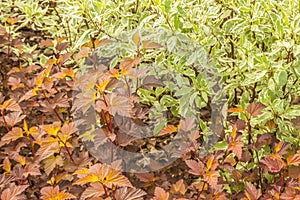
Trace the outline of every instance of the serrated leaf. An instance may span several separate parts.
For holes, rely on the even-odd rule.
[[[67,192],[63,191],[59,191],[59,186],[54,187],[50,186],[48,187],[43,187],[41,190],[41,195],[42,193],[41,199],[44,200],[60,200],[73,199],[77,198],[75,196]]]
[[[131,72],[130,71],[133,67],[138,65],[140,61],[140,60],[139,56],[135,56],[133,59],[129,57],[124,58],[122,62],[120,64],[121,74],[123,75],[127,75]]]
[[[26,117],[26,115],[22,115],[21,116],[22,112],[10,112],[12,113],[8,113],[5,117],[5,119],[8,125],[12,127],[13,127],[22,120]]]
[[[177,128],[173,125],[168,125],[160,131],[158,135],[160,136],[168,134],[171,134],[177,131]]]
[[[27,178],[29,176],[27,175],[36,176],[41,175],[40,168],[39,170],[40,166],[38,163],[32,163],[28,162],[28,164],[27,162],[23,172],[23,176]]]
[[[239,158],[237,159],[241,159],[242,155],[242,148],[244,145],[244,143],[239,141],[235,141],[235,140],[231,142],[230,141],[228,148],[229,153],[231,151]]]
[[[69,53],[66,53],[62,55],[57,59],[57,63],[61,65],[62,65],[68,60],[70,60],[68,59],[72,56],[72,52],[67,52]]]
[[[21,193],[25,191],[25,189],[30,185],[25,185],[17,186],[14,184],[12,185],[8,188],[7,188],[2,192],[1,196],[1,200],[15,200],[24,199],[24,195],[23,197],[21,197]]]
[[[5,171],[5,173],[10,173],[11,169],[11,165],[10,161],[8,157],[5,157],[3,161],[3,168]]]
[[[63,160],[61,156],[59,155],[56,156],[52,155],[50,156],[43,161],[44,163],[44,170],[48,176],[51,173],[56,166],[56,165],[61,166],[63,166]]]
[[[131,183],[129,181],[125,176],[121,174],[121,172],[113,168],[111,168],[104,164],[96,164],[89,168],[88,173],[89,174],[87,174],[79,179],[73,184],[78,184],[82,185],[83,184],[96,182],[100,182],[104,184],[108,187],[111,188],[113,185],[118,186],[132,187]]]
[[[169,200],[169,193],[167,192],[163,189],[159,187],[156,187],[154,193],[154,200]]]
[[[1,141],[14,141],[18,139],[23,137],[23,130],[21,128],[17,127],[13,127],[12,130],[5,134],[1,139]]]
[[[147,193],[144,191],[140,189],[124,187],[123,187],[116,190],[115,195],[116,200],[141,200],[145,199],[142,197],[145,196]]]
[[[99,197],[106,193],[105,192],[102,184],[100,183],[91,183],[89,187],[88,186],[82,194],[80,199],[84,199],[83,200],[94,197]]]
[[[250,115],[254,117],[255,116],[261,115],[262,113],[262,111],[266,106],[259,102],[260,103],[253,103],[249,104],[248,108],[247,106],[247,111]]]
[[[191,131],[191,130],[195,128],[196,124],[195,123],[195,117],[187,117],[189,118],[182,119],[180,122],[178,129],[183,130],[185,132]]]
[[[267,167],[269,172],[276,173],[280,172],[283,167],[283,163],[278,159],[271,158],[270,156],[266,156],[262,161],[261,159],[261,163],[263,163]]]
[[[204,181],[205,181],[211,186],[214,188],[217,186],[218,182],[218,178],[219,174],[218,171],[211,170],[209,171],[208,172],[204,174],[203,179],[204,177]]]
[[[7,16],[6,21],[7,23],[11,25],[12,25],[18,22],[21,18],[15,17],[12,18],[8,17]]]
[[[81,185],[88,183],[93,183],[98,182],[100,181],[96,174],[90,173],[85,176],[76,181],[74,184]]]
[[[300,154],[296,154],[292,155],[287,158],[287,164],[290,165],[299,166],[300,164]]]
[[[69,43],[68,42],[65,42],[57,44],[55,48],[56,48],[56,50],[60,52],[68,48]]]
[[[186,193],[187,189],[183,179],[180,179],[180,180],[176,182],[176,183],[172,185],[172,187],[170,191],[172,194],[179,194],[184,195]]]
[[[258,200],[261,195],[262,195],[261,190],[262,189],[256,189],[256,187],[251,183],[246,183],[246,189],[245,194],[248,200]]]
[[[191,174],[199,176],[204,174],[204,169],[205,171],[204,167],[205,168],[203,163],[199,161],[200,162],[198,162],[194,160],[185,160],[185,162],[190,169],[189,172]]]
[[[109,108],[108,109],[110,114],[114,116],[114,115],[118,114],[122,116],[130,117],[131,116],[130,112],[132,108],[132,104],[129,98],[124,96],[122,96],[118,95],[114,93],[110,95],[106,95],[106,98],[109,104]]]
[[[1,111],[2,109],[12,111],[22,112],[22,110],[18,103],[14,100],[12,99],[8,99],[10,100],[7,100],[1,105],[0,106]]]
[[[54,122],[54,123],[47,125],[41,125],[40,128],[49,134],[52,135],[56,136],[59,131],[60,131],[61,127],[61,126],[60,122]]]

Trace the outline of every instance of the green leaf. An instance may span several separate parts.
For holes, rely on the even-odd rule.
[[[181,96],[182,96],[192,92],[194,89],[195,88],[189,87],[184,87],[176,91],[175,96],[178,96],[176,97]]]
[[[176,36],[173,36],[169,38],[167,42],[167,47],[168,51],[172,52],[177,44],[178,39],[177,38]]]
[[[171,5],[172,1],[170,0],[165,0],[164,9],[166,13],[169,13],[171,9]]]
[[[221,142],[217,142],[214,146],[213,149],[217,151],[220,150],[226,151],[225,150],[227,149],[228,145],[226,141],[219,141]]]
[[[89,41],[89,35],[94,31],[90,29],[89,29],[85,31],[76,42],[73,48],[73,50],[75,50],[79,48],[80,46]]]
[[[168,107],[174,106],[178,104],[178,100],[175,99],[169,95],[163,95],[161,99],[160,98],[160,102],[163,106]]]
[[[279,87],[280,87],[286,84],[287,82],[288,75],[286,71],[283,70],[279,72],[277,76],[277,83]]]
[[[166,126],[167,122],[166,120],[162,120],[157,124],[155,126],[153,132],[154,136],[157,136],[162,129]]]
[[[180,19],[176,13],[174,16],[174,26],[176,30],[181,30],[183,26],[183,24],[180,20]]]

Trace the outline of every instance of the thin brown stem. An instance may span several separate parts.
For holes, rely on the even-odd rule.
[[[58,113],[54,107],[53,109],[52,109],[57,118],[63,123],[64,123],[64,121],[60,115]],[[44,91],[43,90],[43,95],[48,103],[51,104],[50,100],[49,99],[46,95]]]
[[[35,156],[34,144],[33,143],[29,135],[28,136],[28,133],[26,137],[30,144],[31,150],[33,157]]]
[[[8,132],[10,131],[9,127],[6,121],[5,117],[4,108],[1,113],[2,115],[3,122],[5,127]]]
[[[74,164],[75,162],[66,144],[57,134],[57,137],[59,140],[64,146],[69,157]]]
[[[102,184],[105,194],[106,198],[108,198],[109,197],[107,189],[105,185],[101,182],[100,183]]]

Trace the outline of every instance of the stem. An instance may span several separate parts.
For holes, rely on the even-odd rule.
[[[34,158],[35,154],[34,145],[29,135],[27,134],[26,133],[27,136],[26,137],[29,142],[31,147],[31,151]]]
[[[203,184],[202,188],[200,192],[198,192],[197,199],[198,200],[200,199],[200,195],[201,195],[204,189],[206,183],[204,181]]]
[[[68,155],[73,163],[75,163],[75,162],[67,146],[66,147],[66,143],[62,141],[62,140],[57,134],[57,137],[61,143],[63,143],[64,146]]]
[[[10,130],[6,121],[5,117],[4,108],[1,113],[2,115],[3,122],[7,131],[9,132]]]
[[[111,38],[116,40],[117,41],[121,42],[123,41],[109,34],[98,26],[98,24],[94,22],[94,21],[88,13],[87,16],[91,21],[94,25],[94,27],[98,29],[98,31],[106,35]]]
[[[65,27],[63,23],[63,21],[59,13],[55,7],[53,8],[55,12],[59,19],[60,23],[62,26],[65,34],[68,38],[70,40],[70,38],[69,38]],[[70,46],[71,44],[71,43],[69,40]]]
[[[63,123],[64,123],[64,121],[60,115],[58,113],[54,107],[53,110],[58,119]],[[44,91],[43,90],[43,95],[48,103],[51,104],[50,100],[49,99],[46,95]]]
[[[284,180],[284,175],[286,171],[286,167],[284,167],[284,170],[282,174],[281,172],[281,185],[280,189],[279,193],[280,191],[279,195],[281,195],[281,194],[284,190],[285,181]]]
[[[127,88],[129,98],[131,95],[130,87],[126,77],[125,75],[124,78]]]
[[[251,131],[252,133],[252,128],[250,122],[250,118],[247,117],[247,121],[248,133],[248,144],[251,144],[252,138],[252,134]]]
[[[102,182],[100,182],[102,185],[107,199],[109,197],[108,194],[106,187]]]
[[[137,13],[139,5],[139,0],[136,0],[136,5],[134,13]]]
[[[259,166],[258,171],[259,169],[259,177],[260,177],[258,181],[259,181],[260,188],[262,188],[263,178],[262,170]],[[259,155],[257,149],[253,148],[252,150],[254,153],[256,157],[257,161],[258,164],[260,162],[259,157]]]
[[[108,113],[104,113],[103,109],[102,111],[101,109],[100,115],[102,119],[103,123],[105,123],[105,124],[107,127],[110,133],[113,133],[113,124],[111,115]],[[108,138],[110,142],[111,146],[110,144],[110,150],[111,156],[110,154],[111,161],[112,163],[113,159],[113,141],[109,138]],[[101,95],[102,95],[104,104],[108,107],[108,104],[106,100],[104,92],[102,92]],[[109,122],[107,120],[106,114],[107,116],[108,114],[108,118]]]
[[[256,96],[256,92],[257,82],[255,82],[254,87],[252,89],[252,94],[251,101],[249,102],[254,102],[254,100]]]
[[[8,33],[9,31],[8,36],[8,41],[9,41],[7,53],[7,63],[9,63],[10,52],[11,44],[11,36],[10,32],[11,28],[10,30],[11,25],[10,27],[9,25],[8,30],[9,28]]]

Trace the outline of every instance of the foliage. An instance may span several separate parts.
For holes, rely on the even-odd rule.
[[[299,98],[300,54],[299,13],[300,3],[296,1],[249,1],[245,0],[227,1],[189,1],[153,0],[129,1],[89,0],[49,1],[18,0],[0,2],[0,89],[0,162],[0,200],[23,199],[155,199],[159,200],[176,199],[300,199]],[[122,161],[122,156],[115,150],[122,149],[143,154],[147,151],[157,159],[143,157],[135,164],[149,172],[131,173],[127,169],[133,167]],[[216,122],[223,128],[218,142],[202,157],[201,150]],[[184,139],[173,149],[166,149],[172,154],[163,154],[163,146],[179,138]],[[165,155],[174,158],[173,163],[159,170],[159,163],[165,160]],[[111,160],[110,165],[101,162],[92,156],[103,146],[100,156],[107,160]],[[223,101],[220,91],[227,97],[228,110],[222,105],[212,106]],[[147,124],[151,129],[139,132],[136,124]],[[92,142],[94,152],[86,150]],[[109,57],[109,62],[96,60]],[[110,144],[114,144],[116,149],[108,148]],[[93,127],[89,120],[95,122]],[[225,88],[217,88],[222,84]]]

